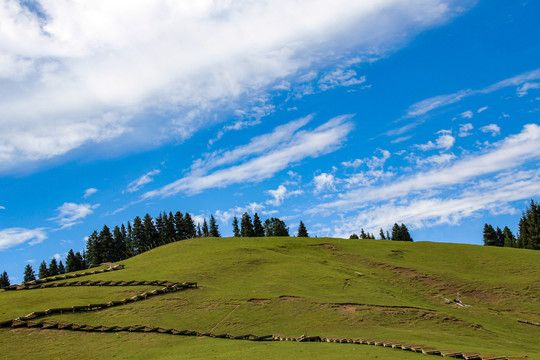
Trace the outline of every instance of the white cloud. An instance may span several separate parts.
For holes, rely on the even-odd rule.
[[[485,133],[491,133],[492,136],[495,136],[500,134],[500,128],[498,125],[494,124],[490,124],[480,128],[481,131]]]
[[[469,119],[473,118],[474,115],[472,111],[468,110],[470,111],[466,111],[460,114],[461,117],[465,119]]]
[[[470,123],[466,123],[468,124],[460,124],[460,126],[458,136],[461,137],[466,137],[471,135],[473,135],[469,132],[474,129],[474,126]]]
[[[5,210],[6,208],[4,206],[0,206],[0,210]]]
[[[373,59],[406,43],[406,39],[427,28],[439,25],[464,12],[471,0],[417,0],[405,3],[398,0],[386,0],[374,2],[338,0],[254,1],[228,1],[192,0],[142,2],[97,0],[85,3],[66,0],[43,0],[38,3],[45,16],[40,18],[18,1],[8,0],[0,3],[0,21],[2,28],[0,67],[2,122],[0,129],[0,168],[5,169],[22,162],[44,160],[60,156],[90,143],[105,143],[121,136],[129,146],[138,147],[176,138],[185,139],[201,128],[217,121],[213,115],[218,111],[233,111],[258,94],[315,67],[319,70],[354,51],[357,58],[367,54]],[[362,80],[352,77],[340,80],[343,84]]]
[[[24,243],[28,243],[30,245],[34,245],[40,243],[46,239],[47,239],[47,234],[44,228],[29,229],[21,228],[9,228],[7,229],[0,230],[0,251],[5,250]]]
[[[194,167],[192,174],[171,183],[157,190],[147,192],[141,197],[145,199],[155,197],[166,197],[182,192],[189,194],[194,194],[210,188],[225,187],[231,184],[253,182],[259,182],[272,176],[277,172],[287,168],[292,163],[311,157],[317,157],[333,151],[340,147],[352,129],[351,115],[345,115],[334,118],[311,131],[299,131],[292,134],[286,132],[285,137],[287,141],[283,142],[279,138],[273,141],[277,144],[269,148],[262,139],[268,138],[273,139],[273,133],[257,137],[258,139],[245,146],[241,146],[224,155],[198,162]],[[217,170],[209,174],[205,172],[218,165],[227,164],[248,157],[253,154],[259,155],[240,164]]]
[[[354,161],[342,162],[341,165],[347,167],[351,167],[356,168],[364,164],[371,170],[377,168],[382,167],[390,156],[390,152],[386,150],[382,149],[377,149],[382,155],[381,157],[373,156],[371,158],[355,159]]]
[[[525,83],[517,89],[517,93],[518,97],[522,97],[528,94],[528,91],[532,89],[536,89],[540,88],[540,83],[532,83],[528,82],[526,83]]]
[[[98,190],[95,188],[90,188],[85,190],[85,195],[84,193],[83,198],[87,198],[92,195],[96,193]]]
[[[320,175],[314,176],[313,181],[315,185],[315,193],[319,193],[324,190],[336,190],[335,187],[335,182],[336,180],[333,174],[321,173]]]
[[[448,166],[406,176],[389,184],[380,185],[376,187],[362,188],[344,192],[340,194],[340,199],[327,203],[318,205],[314,211],[335,209],[341,211],[349,211],[357,209],[376,201],[388,201],[394,199],[398,199],[416,194],[428,193],[432,191],[438,191],[457,186],[462,186],[467,183],[483,176],[495,174],[517,168],[527,162],[540,159],[540,126],[535,124],[527,124],[520,134],[509,136],[495,144],[483,153],[469,156],[455,161]],[[489,192],[483,195],[490,197]]]
[[[267,201],[266,203],[275,206],[280,206],[287,197],[303,194],[303,190],[295,190],[291,191],[287,189],[284,185],[279,185],[279,187],[275,190],[270,190],[266,191],[267,193],[273,197],[273,199]]]
[[[434,144],[432,141],[428,141],[428,143],[424,144],[415,145],[415,146],[423,151],[426,151],[434,149],[441,149],[448,150],[453,146],[455,142],[455,138],[446,131],[440,131],[441,134],[436,140]]]
[[[488,109],[489,107],[487,106],[486,106],[479,108],[477,111],[477,113],[481,113]]]
[[[437,155],[433,155],[426,158],[416,158],[414,159],[417,165],[417,166],[430,165],[441,166],[449,163],[457,157],[453,154],[441,154]]]
[[[61,225],[61,229],[72,227],[74,225],[81,223],[80,219],[83,219],[94,212],[92,211],[101,205],[99,204],[93,204],[95,205],[88,204],[64,203],[63,205],[57,208],[58,216],[48,220],[53,220]]]
[[[326,74],[321,77],[318,82],[318,86],[320,90],[324,91],[338,87],[342,86],[345,87],[362,84],[366,81],[365,75],[357,78],[357,72],[351,69],[346,70],[338,69],[334,71]]]
[[[127,189],[125,189],[129,192],[135,192],[137,191],[144,186],[144,185],[153,181],[153,176],[160,174],[161,171],[156,169],[145,174],[128,184]]]

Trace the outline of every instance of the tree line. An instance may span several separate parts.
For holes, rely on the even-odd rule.
[[[502,231],[498,226],[495,230],[492,225],[486,223],[484,226],[483,235],[484,246],[490,246],[509,247],[540,250],[540,205],[532,200],[531,201],[528,208],[523,213],[518,225],[519,231],[516,237],[506,225]]]
[[[195,222],[190,214],[178,212],[161,213],[154,219],[147,213],[142,219],[138,216],[134,217],[133,224],[129,221],[125,224],[115,226],[112,231],[106,224],[99,232],[95,229],[87,239],[86,249],[81,252],[75,252],[71,248],[66,257],[66,264],[53,258],[48,266],[45,260],[41,261],[37,275],[31,265],[27,263],[24,273],[24,282],[86,269],[90,266],[106,262],[117,262],[142,253],[158,246],[181,240],[200,237],[221,237],[219,228],[213,215],[208,220],[204,219],[202,225]],[[235,237],[254,237],[289,236],[289,229],[283,220],[273,217],[262,222],[258,214],[254,213],[253,220],[247,212],[241,216],[241,223],[235,216],[233,220],[233,232]],[[304,224],[300,220],[297,237],[310,237]],[[0,287],[9,286],[9,278],[5,271],[0,277]]]
[[[401,226],[395,223],[392,229],[391,235],[387,229],[386,233],[381,227],[379,233],[379,238],[382,240],[407,241],[414,241],[409,232],[407,227],[402,222]],[[366,232],[361,227],[360,236],[355,233],[350,235],[349,239],[376,239],[373,233]]]

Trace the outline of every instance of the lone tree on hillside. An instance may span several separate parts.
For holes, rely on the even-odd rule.
[[[214,217],[211,215],[209,223],[210,225],[209,231],[209,235],[212,237],[221,237],[220,232],[219,234],[218,226]]]
[[[4,271],[0,277],[0,288],[4,288],[5,287],[10,286],[10,283],[8,275],[6,271]]]
[[[278,218],[272,218],[270,219],[266,219],[264,224],[265,234],[268,237],[285,236],[289,236],[289,230],[284,221],[283,221]]]
[[[239,227],[238,218],[235,216],[233,219],[232,225],[233,227],[233,231],[234,237],[240,237],[241,235]]]
[[[354,234],[350,235],[349,239],[359,239],[358,235],[356,233],[352,233]]]
[[[518,247],[522,247],[528,249],[540,250],[540,204],[533,201],[535,200],[531,200],[529,208],[524,212],[520,220],[519,225],[519,236],[517,241]]]
[[[298,227],[298,230],[297,237],[309,237],[309,235],[305,226],[303,222],[301,220],[300,223]]]
[[[489,224],[486,223],[484,226],[483,235],[484,246],[497,246],[498,244],[498,238],[497,233],[493,227]]]
[[[36,280],[36,276],[34,271],[31,265],[29,264],[27,264],[25,268],[23,281],[26,282]]]

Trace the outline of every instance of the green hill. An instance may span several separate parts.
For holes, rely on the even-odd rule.
[[[260,335],[272,334],[365,337],[427,345],[439,348],[502,355],[526,355],[540,360],[540,327],[519,323],[518,319],[540,323],[540,252],[520,249],[422,242],[416,243],[373,240],[353,240],[322,238],[205,238],[181,241],[158,248],[122,262],[126,269],[88,276],[83,280],[167,280],[175,282],[195,281],[199,288],[168,293],[135,302],[98,311],[50,315],[36,320],[53,320],[82,324],[116,326],[142,325],[238,335],[250,333]],[[327,343],[256,342],[150,333],[92,333],[21,328],[12,330],[0,328],[0,358],[66,358],[93,359],[97,357],[187,359],[256,358],[263,359],[290,358],[341,359],[345,358],[420,359],[428,355],[375,346]],[[0,320],[9,320],[38,310],[118,300],[161,287],[148,285],[117,287],[69,287],[0,292]],[[459,292],[465,308],[444,300],[454,300]]]

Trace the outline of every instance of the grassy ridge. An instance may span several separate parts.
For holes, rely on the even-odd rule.
[[[84,279],[198,281],[200,289],[162,295],[143,301],[94,313],[81,313],[55,316],[50,319],[89,324],[118,325],[139,324],[235,334],[255,333],[260,335],[274,333],[346,336],[360,336],[421,343],[444,348],[507,355],[529,355],[530,359],[540,358],[539,331],[537,327],[516,323],[518,318],[540,322],[540,254],[534,251],[436,243],[409,243],[369,240],[274,238],[240,238],[210,239],[187,240],[164,246],[123,262],[127,266],[124,270],[91,276]],[[212,339],[204,339],[205,350],[198,349],[200,341],[163,336],[163,340],[149,336],[149,348],[165,346],[162,357],[175,348],[178,341],[201,357],[232,353],[266,350],[269,359],[279,355],[281,351],[302,351],[294,357],[313,357],[311,348],[324,349],[343,358],[351,351],[364,351],[364,357],[375,358],[381,349],[384,358],[418,358],[422,355],[363,346],[352,347],[344,344],[305,344],[296,348],[284,343],[256,345]],[[62,288],[0,293],[0,311],[20,316],[35,310],[45,310],[42,298],[53,303],[56,298],[69,305],[78,305],[105,300],[121,300],[132,289],[100,288]],[[131,339],[141,335],[124,335],[98,334],[91,340],[100,346],[123,347],[115,338]],[[25,341],[25,336],[37,337],[31,330],[3,333],[0,342],[2,346]],[[473,306],[464,308],[446,304],[442,298],[454,299],[458,290],[462,295],[462,300]],[[83,335],[64,335],[66,346]],[[139,287],[136,292],[146,291]]]

